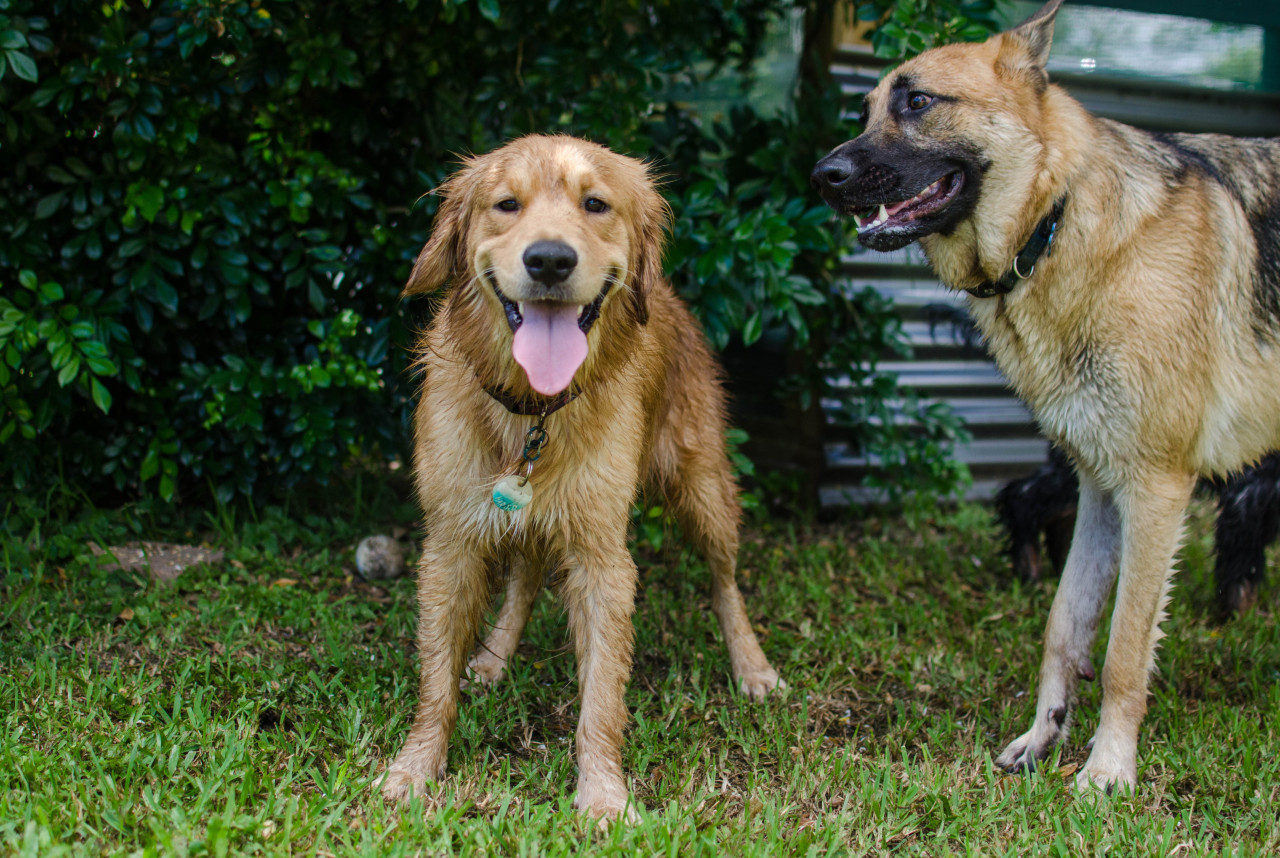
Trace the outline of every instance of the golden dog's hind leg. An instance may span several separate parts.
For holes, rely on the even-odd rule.
[[[1046,631],[1035,718],[1031,729],[1012,742],[997,759],[996,764],[1010,771],[1032,770],[1066,734],[1070,707],[1074,701],[1078,680],[1094,678],[1090,655],[1101,614],[1117,572],[1120,553],[1121,528],[1119,511],[1112,497],[1100,490],[1092,479],[1081,473],[1079,507],[1072,544],[1050,614]]]
[[[1122,533],[1121,568],[1103,674],[1103,697],[1100,720],[1089,759],[1077,777],[1077,786],[1135,787],[1137,779],[1136,751],[1139,728],[1146,711],[1149,675],[1154,665],[1154,650],[1162,634],[1159,629],[1169,589],[1173,561],[1182,536],[1183,520],[1195,483],[1194,475],[1170,474],[1121,488],[1117,493]]]
[[[475,650],[468,663],[467,679],[483,686],[491,686],[501,679],[510,657],[514,654],[537,597],[543,586],[544,577],[541,564],[521,558],[513,560],[509,570],[504,602],[486,638]]]
[[[712,579],[712,609],[718,619],[729,654],[732,672],[737,687],[750,698],[758,700],[785,684],[765,656],[750,622],[736,578],[736,560],[739,546],[737,502],[727,462],[697,462],[691,454],[673,482],[670,498],[677,521],[709,565]]]
[[[578,551],[570,552],[567,571],[561,588],[577,658],[580,700],[580,713],[576,736],[576,752],[579,774],[575,806],[598,818],[614,819],[625,813],[629,822],[638,820],[622,773],[621,758],[623,735],[628,716],[623,695],[630,676],[633,650],[633,615],[637,572],[620,534],[617,551],[595,555]]]
[[[435,540],[428,536],[419,565],[417,586],[419,607],[418,654],[420,665],[419,699],[415,719],[405,743],[388,770],[381,787],[384,796],[391,800],[407,800],[412,792],[421,795],[427,781],[443,779],[446,770],[448,742],[456,723],[460,676],[490,594],[486,565],[472,546],[462,541]]]

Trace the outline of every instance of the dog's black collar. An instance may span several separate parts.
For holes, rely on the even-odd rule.
[[[495,388],[484,386],[483,391],[507,409],[510,413],[527,416],[549,415],[569,404],[584,392],[581,388],[571,387],[555,397],[526,396],[518,397],[505,388]]]
[[[1056,201],[1050,213],[1040,221],[1032,236],[1015,257],[1012,267],[995,282],[987,281],[965,291],[977,298],[987,298],[1007,294],[1013,290],[1019,282],[1030,277],[1034,272],[1036,263],[1042,256],[1051,255],[1051,249],[1058,225],[1064,211],[1066,199],[1064,195]]]

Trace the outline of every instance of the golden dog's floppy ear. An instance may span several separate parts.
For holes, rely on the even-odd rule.
[[[1002,34],[997,68],[1016,73],[1026,73],[1030,75],[1038,91],[1042,91],[1048,86],[1048,76],[1045,70],[1050,51],[1056,15],[1063,0],[1050,0],[1035,13],[1016,27]]]
[[[469,194],[464,192],[468,170],[464,170],[447,180],[432,192],[443,197],[433,224],[431,235],[416,260],[401,297],[426,294],[441,288],[464,273],[467,265],[466,235],[470,208]]]
[[[631,259],[629,265],[628,284],[630,288],[629,300],[633,316],[639,324],[646,324],[648,320],[647,298],[663,276],[663,260],[666,230],[670,217],[670,208],[648,179],[645,183],[645,190],[637,202],[636,229],[631,238]]]

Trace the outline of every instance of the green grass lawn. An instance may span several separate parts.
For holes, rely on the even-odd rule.
[[[564,616],[555,598],[543,595],[507,681],[487,694],[465,694],[447,781],[409,808],[387,806],[374,784],[407,731],[416,698],[413,579],[371,584],[352,575],[352,549],[364,526],[326,517],[274,514],[168,537],[218,541],[227,559],[160,586],[93,561],[83,543],[132,538],[102,516],[53,527],[34,518],[26,534],[3,547],[0,571],[0,855],[271,855],[614,854],[668,855],[949,854],[1275,855],[1280,852],[1280,628],[1273,620],[1277,586],[1267,587],[1256,613],[1222,626],[1213,622],[1208,506],[1199,503],[1182,560],[1139,752],[1141,788],[1135,797],[1076,797],[1069,783],[1096,722],[1100,689],[1086,684],[1074,731],[1059,758],[1030,778],[994,771],[991,757],[1030,723],[1042,628],[1057,583],[1011,584],[988,509],[966,506],[909,524],[900,517],[868,517],[837,525],[760,523],[744,531],[740,580],[765,650],[791,687],[776,699],[752,705],[730,689],[727,658],[709,607],[707,569],[677,546],[636,550],[642,572],[624,768],[645,811],[641,825],[596,831],[571,810],[576,690]]]

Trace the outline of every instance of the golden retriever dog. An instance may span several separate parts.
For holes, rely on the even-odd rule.
[[[997,763],[1011,770],[1034,768],[1065,735],[1078,681],[1095,677],[1090,650],[1113,583],[1117,588],[1103,670],[1100,722],[1078,785],[1132,788],[1137,780],[1136,748],[1176,549],[1197,475],[1227,475],[1280,447],[1280,141],[1205,134],[1155,134],[1093,116],[1049,79],[1046,68],[1059,0],[1051,0],[1022,25],[979,44],[953,44],[927,51],[888,74],[867,97],[865,132],[819,161],[812,179],[830,206],[857,219],[861,243],[885,251],[918,240],[944,284],[970,293],[969,308],[999,366],[1052,440],[1069,453],[1080,479],[1080,500],[1071,546],[1048,620],[1035,716],[1030,729],[1007,746]]]
[[[576,655],[581,707],[575,742],[579,774],[575,806],[598,818],[635,817],[621,766],[625,687],[630,675],[637,570],[626,544],[630,509],[643,483],[662,493],[685,534],[709,561],[713,607],[727,643],[734,679],[745,695],[760,699],[781,683],[755,638],[735,577],[740,505],[725,448],[725,404],[717,366],[693,317],[661,275],[667,209],[643,163],[572,137],[533,135],[471,159],[438,189],[443,199],[430,239],[416,262],[404,294],[418,295],[449,287],[439,312],[418,346],[425,380],[415,418],[415,480],[427,527],[418,570],[420,693],[414,724],[381,785],[387,799],[403,799],[445,776],[448,743],[458,715],[459,682],[496,581],[506,580],[506,596],[493,630],[468,665],[471,681],[487,684],[499,680],[548,572],[564,601]]]

